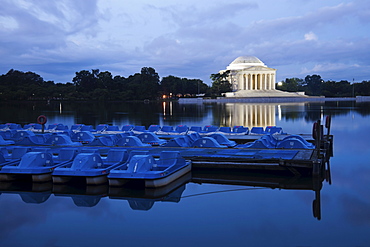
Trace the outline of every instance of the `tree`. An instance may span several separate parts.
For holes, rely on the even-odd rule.
[[[176,95],[180,93],[180,86],[178,85],[181,85],[181,78],[170,75],[166,77],[163,77],[160,84],[161,86],[161,90],[162,94],[167,96],[168,97],[171,95]]]
[[[321,95],[322,91],[322,86],[324,81],[322,80],[320,75],[311,75],[313,76],[308,75],[305,77],[305,81],[307,89],[306,93],[310,95],[312,95],[316,96]]]
[[[88,70],[83,70],[79,72],[76,72],[76,76],[71,80],[73,81],[77,91],[80,92],[89,92],[94,91],[97,87],[98,83],[97,82],[99,71],[98,69],[94,70],[93,68],[92,72],[86,71]]]
[[[229,75],[230,71],[229,70],[223,73],[211,74],[211,76],[210,77],[213,82],[212,81],[212,85],[211,89],[213,94],[217,95],[221,95],[221,93],[230,92],[231,90],[231,86],[232,86],[228,80]]]
[[[111,89],[113,84],[113,80],[112,75],[110,72],[106,71],[104,72],[100,72],[97,76],[96,88],[103,89]]]
[[[143,67],[141,70],[141,84],[139,87],[141,90],[140,94],[142,99],[154,99],[158,97],[158,92],[160,87],[159,82],[159,76],[153,68],[149,67]]]
[[[286,78],[285,81],[282,82],[282,85],[278,85],[277,88],[278,89],[283,91],[294,92],[302,91],[304,90],[303,85],[303,79],[297,78]]]

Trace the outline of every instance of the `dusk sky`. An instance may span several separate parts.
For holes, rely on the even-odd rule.
[[[226,1],[222,0],[142,0],[132,1],[110,0],[0,0],[0,74],[5,74],[11,69],[36,72],[46,80],[58,82],[71,82],[77,71],[95,69],[126,77],[140,71],[142,67],[153,67],[161,77],[171,75],[193,79],[202,79],[206,84],[211,84],[210,75],[226,68],[236,57],[249,55],[259,57],[268,67],[277,69],[277,81],[294,77],[303,78],[307,75],[319,74],[325,80],[345,80],[359,82],[370,79],[370,2],[366,0],[253,0],[249,1],[235,0]]]

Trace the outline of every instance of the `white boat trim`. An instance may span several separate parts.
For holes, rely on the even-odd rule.
[[[145,182],[145,187],[159,187],[164,186],[172,182],[178,178],[182,176],[191,171],[191,164],[188,165],[170,175],[162,178],[156,179],[146,179]]]

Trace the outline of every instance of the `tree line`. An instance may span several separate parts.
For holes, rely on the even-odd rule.
[[[293,92],[305,92],[306,95],[314,96],[337,97],[345,97],[366,96],[370,95],[370,81],[363,81],[359,83],[352,82],[352,84],[346,80],[342,80],[338,82],[332,80],[324,81],[320,75],[307,75],[304,79],[296,78],[287,78],[283,81],[276,84],[276,89],[284,91]]]
[[[0,76],[0,100],[43,100],[48,99],[71,100],[151,100],[163,98],[194,97],[199,94],[211,94],[211,88],[201,80],[176,77],[171,75],[161,79],[155,69],[148,67],[143,67],[140,73],[136,73],[126,78],[118,75],[114,76],[108,71],[101,72],[97,69],[77,71],[71,82],[63,83],[55,83],[52,81],[44,81],[41,76],[33,72],[24,72],[11,69],[7,73]]]
[[[224,73],[211,74],[212,85],[209,86],[199,79],[192,79],[176,77],[171,75],[161,78],[153,68],[149,67],[143,67],[139,73],[125,77],[119,75],[114,76],[108,71],[101,72],[97,69],[87,70],[82,70],[76,73],[71,82],[63,83],[55,83],[52,81],[46,81],[39,75],[33,72],[24,72],[12,69],[0,76],[0,100],[95,100],[110,101],[170,99],[175,99],[179,97],[196,97],[200,95],[211,97],[221,96],[223,93],[231,91],[231,85],[228,81],[228,70]],[[280,90],[292,92],[303,91],[307,95],[333,97],[351,97],[359,95],[370,95],[370,81],[364,81],[360,83],[351,83],[347,81],[342,81],[336,82],[331,80],[325,81],[318,75],[307,75],[305,79],[293,78],[288,78],[281,82],[277,83],[276,88]]]

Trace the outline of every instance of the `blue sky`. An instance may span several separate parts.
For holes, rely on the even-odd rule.
[[[292,77],[303,78],[307,75],[318,74],[325,80],[345,80],[359,82],[370,79],[370,4],[368,0],[351,0],[347,1],[323,0],[232,0],[228,1],[220,0],[142,0],[132,1],[110,0],[1,0],[0,19],[0,74],[4,74],[13,69],[38,73],[46,80],[52,80],[56,82],[70,82],[77,71],[97,69],[126,77],[140,71],[142,67],[153,67],[161,77],[171,75],[182,77],[201,79],[206,83],[210,83],[209,75],[223,69],[238,56],[251,55],[257,57],[270,67],[277,69],[277,82]]]

